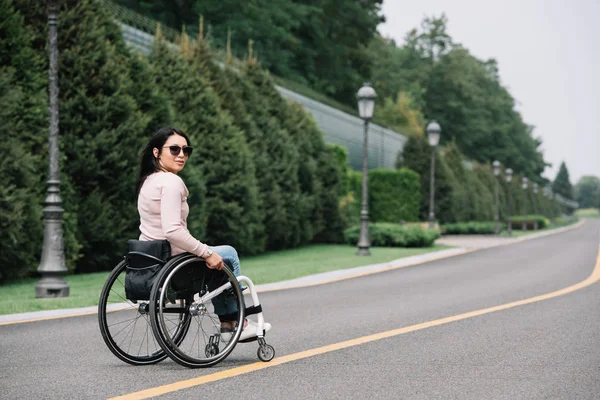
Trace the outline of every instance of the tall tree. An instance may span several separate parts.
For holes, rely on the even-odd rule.
[[[397,163],[397,168],[406,167],[418,173],[420,177],[421,198],[419,215],[422,220],[427,220],[429,212],[430,189],[431,175],[431,148],[424,134],[410,136],[404,147],[403,152]],[[434,186],[436,202],[435,210],[436,218],[442,222],[453,222],[454,218],[452,214],[452,200],[453,196],[449,173],[444,158],[440,156],[440,151],[436,151],[436,167],[434,173]]]
[[[274,103],[280,95],[276,92],[272,82],[255,60],[249,60],[244,67],[243,79],[247,80],[256,97],[252,104],[248,104],[250,112],[255,115],[257,126],[262,130],[269,161],[269,167],[273,172],[273,179],[281,189],[281,196],[283,200],[284,211],[283,215],[276,217],[284,220],[285,229],[277,229],[282,232],[275,237],[270,237],[268,247],[272,249],[298,246],[302,241],[303,235],[302,229],[306,227],[300,224],[301,214],[298,206],[299,202],[304,203],[298,178],[299,158],[299,153],[293,142],[289,132],[282,125],[277,115],[278,111]],[[278,96],[270,99],[269,96]]]
[[[255,240],[255,233],[259,224],[259,217],[257,213],[257,197],[254,167],[248,146],[242,132],[234,124],[229,114],[221,110],[218,97],[209,84],[202,65],[192,51],[184,55],[161,42],[150,57],[154,80],[162,92],[169,98],[174,111],[174,124],[187,132],[195,149],[184,174],[186,182],[198,182],[201,176],[206,189],[204,196],[197,192],[190,197],[191,210],[189,218],[195,229],[191,231],[205,242],[211,244],[231,244],[241,253],[249,254],[262,250]]]
[[[143,67],[131,70],[131,56],[123,41],[120,29],[97,0],[66,0],[61,3],[59,19],[63,29],[59,31],[59,85],[61,169],[67,179],[61,178],[61,184],[70,182],[74,189],[62,191],[66,221],[73,216],[68,213],[77,212],[77,238],[83,247],[77,267],[79,271],[103,270],[111,267],[122,256],[126,240],[138,236],[138,222],[134,188],[139,149],[155,127],[156,115],[167,115],[166,106],[165,99],[141,88],[137,79],[149,81]],[[36,50],[41,54],[45,54],[44,28],[47,23],[44,9],[32,0],[15,0],[20,9],[27,13],[26,23],[36,35]]]
[[[582,176],[576,184],[574,189],[575,193],[575,199],[579,204],[579,208],[600,208],[600,179],[596,176]]]
[[[293,31],[299,43],[295,53],[299,73],[313,88],[333,97],[342,102],[354,106],[356,101],[354,95],[365,79],[370,76],[374,60],[369,56],[368,45],[375,36],[377,27],[385,19],[381,13],[382,0],[347,1],[331,0],[296,0],[307,7],[300,25]]]
[[[2,18],[0,25],[0,74],[2,82],[0,90],[2,120],[4,129],[0,129],[0,138],[11,151],[6,153],[1,174],[5,179],[2,192],[8,196],[0,200],[0,218],[12,221],[0,230],[8,237],[2,243],[11,249],[0,249],[2,268],[15,269],[5,276],[21,276],[36,269],[39,263],[43,234],[43,222],[41,218],[41,210],[46,194],[46,183],[48,175],[48,156],[47,55],[46,51],[47,33],[42,27],[47,27],[45,9],[27,1],[1,0],[0,5],[0,14]],[[77,225],[77,213],[70,201],[73,189],[67,174],[61,170],[61,195],[65,212],[63,216],[63,238],[66,264],[70,271],[75,270],[75,263],[79,256],[80,245],[76,237]],[[32,25],[33,21],[39,21],[43,19],[43,25]],[[16,240],[20,246],[16,246],[10,240]],[[64,164],[64,155],[60,162]]]
[[[370,73],[373,63],[366,50],[368,45],[376,33],[376,28],[384,19],[381,13],[382,0],[344,1],[334,0],[255,0],[251,2],[235,0],[208,1],[204,0],[117,0],[121,4],[162,22],[180,31],[185,24],[187,32],[196,33],[199,16],[204,16],[210,41],[223,50],[230,36],[233,54],[241,58],[246,55],[248,40],[253,40],[255,53],[263,66],[276,75],[310,85],[315,89],[353,106],[355,102],[354,94]]]
[[[568,199],[573,199],[573,188],[569,177],[569,173],[567,168],[565,162],[562,162],[556,177],[552,184],[552,188],[553,192],[559,194]]]
[[[424,120],[420,110],[414,104],[414,102],[408,93],[404,92],[398,92],[395,102],[392,98],[386,98],[381,106],[375,108],[375,117],[377,121],[385,124],[390,128],[405,135],[411,136],[422,135],[424,131]]]
[[[45,159],[39,152],[33,153],[34,147],[44,148],[39,142],[43,134],[43,129],[46,125],[46,111],[43,88],[44,82],[40,60],[31,47],[32,37],[23,26],[23,16],[15,10],[10,0],[0,0],[0,14],[2,18],[0,25],[0,121],[0,138],[6,150],[0,167],[0,173],[3,181],[0,187],[0,268],[0,280],[23,276],[33,271],[39,258],[43,224],[40,220],[42,195],[38,175]]]

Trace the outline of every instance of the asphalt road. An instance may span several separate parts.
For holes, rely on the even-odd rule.
[[[440,324],[439,319],[518,301],[553,292],[586,280],[594,270],[600,245],[600,221],[589,221],[578,229],[516,244],[482,250],[438,261],[324,285],[264,293],[260,295],[266,319],[274,325],[266,340],[276,348],[277,359],[305,351],[297,360],[252,371],[257,362],[256,343],[240,344],[228,358],[216,367],[190,371],[168,359],[154,366],[136,367],[122,363],[108,351],[100,335],[96,315],[0,326],[0,399],[66,399],[109,398],[186,380],[222,374],[223,379],[163,394],[166,399],[345,399],[362,398],[385,399],[600,399],[600,282],[564,295],[471,317],[465,316]],[[405,332],[397,331],[392,336],[327,352],[313,350],[329,345],[414,325],[423,329]],[[230,377],[242,366],[248,366],[250,372]],[[429,321],[439,321],[429,328],[422,324]]]

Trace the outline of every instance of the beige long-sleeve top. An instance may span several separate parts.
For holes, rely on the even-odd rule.
[[[181,178],[175,174],[168,172],[157,172],[148,176],[142,186],[138,198],[138,209],[140,217],[140,235],[139,240],[167,240],[171,243],[171,255],[189,252],[204,258],[208,246],[193,237],[187,228],[187,218],[190,210],[187,201],[189,193],[185,184]]]

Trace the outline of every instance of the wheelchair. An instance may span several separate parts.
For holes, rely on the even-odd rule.
[[[203,259],[189,253],[183,253],[164,261],[149,254],[130,251],[110,273],[101,292],[98,307],[98,317],[101,334],[110,351],[121,360],[132,365],[147,365],[157,363],[169,357],[179,364],[189,368],[200,368],[213,366],[224,360],[234,349],[237,343],[258,342],[257,357],[264,362],[271,361],[275,355],[274,348],[266,343],[262,310],[253,282],[246,276],[235,277],[229,265],[221,271],[208,269]],[[127,274],[132,272],[128,265],[132,257],[142,258],[155,267],[147,277],[149,293],[133,294],[128,289]],[[237,329],[230,333],[221,333],[221,321],[235,321],[237,327],[242,327],[246,316],[257,314],[258,336],[243,341],[239,340],[243,329]],[[228,315],[216,315],[211,300],[227,291],[229,292],[228,301],[234,301],[238,311]],[[246,307],[243,292],[248,288],[253,306]],[[248,287],[242,288],[242,283]]]

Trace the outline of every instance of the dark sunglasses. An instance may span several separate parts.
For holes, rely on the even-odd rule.
[[[192,154],[193,148],[194,147],[189,146],[185,146],[181,147],[178,145],[174,145],[170,146],[165,146],[162,148],[169,148],[170,152],[170,154],[174,156],[178,156],[179,155],[182,150],[184,155],[184,156],[188,157]]]

